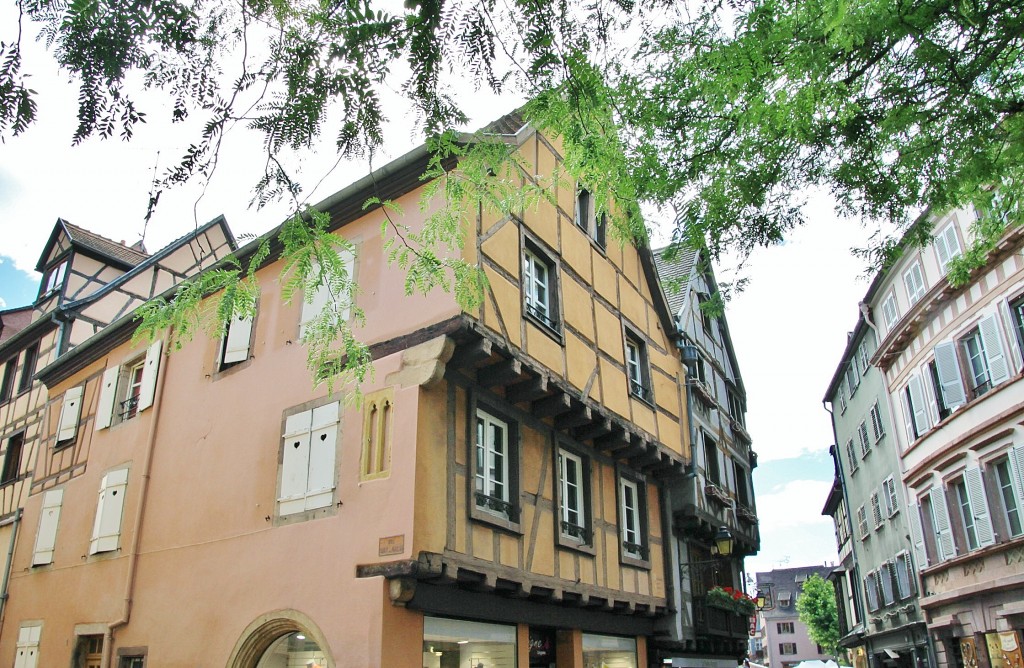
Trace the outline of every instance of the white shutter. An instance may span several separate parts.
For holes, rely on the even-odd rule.
[[[309,453],[309,470],[306,488],[306,498],[305,509],[309,510],[328,506],[332,504],[335,481],[335,471],[334,467],[340,403],[338,401],[313,409]]]
[[[81,401],[83,390],[83,386],[76,386],[65,392],[58,424],[57,442],[75,439],[80,415],[81,405]]]
[[[304,511],[309,468],[310,450],[310,432],[312,411],[305,411],[290,416],[286,419],[281,470],[280,503],[280,511],[282,515]]]
[[[336,305],[332,304],[333,299],[328,285],[321,283],[311,301],[304,299],[300,323],[300,336],[305,334],[305,325],[319,315],[328,306],[339,309],[339,316],[342,321],[347,321],[350,314],[350,305],[345,295],[338,295],[340,303]],[[355,259],[353,254],[347,250],[340,250],[339,255],[350,281],[354,278],[354,265]],[[314,274],[319,271],[319,266],[314,264],[313,270]]]
[[[1024,510],[1024,446],[1019,445],[1012,448],[1008,451],[1008,458],[1011,481],[1011,485],[1017,499],[1019,511]]]
[[[225,340],[222,364],[229,364],[247,360],[249,355],[249,347],[253,323],[253,318],[233,317],[228,325]]]
[[[138,405],[139,412],[153,405],[155,393],[157,377],[159,370],[162,346],[162,340],[157,340],[151,345],[147,351],[140,390]]]
[[[967,399],[957,358],[955,342],[945,342],[935,345],[934,352],[937,372],[945,405],[948,409],[953,410],[959,406],[965,404]]]
[[[90,547],[90,554],[115,550],[118,548],[122,519],[122,514],[128,476],[128,469],[118,469],[107,474],[102,480],[99,498]]]
[[[999,332],[999,327],[997,316],[991,315],[981,319],[979,323],[979,329],[984,346],[984,351],[988,366],[991,385],[996,386],[1008,379],[1010,374],[1007,361]]]
[[[915,431],[913,420],[913,411],[910,403],[909,390],[901,391],[900,394],[907,437],[907,445],[912,444],[917,438]]]
[[[98,430],[109,427],[111,424],[116,397],[117,385],[120,372],[120,366],[115,366],[105,370],[101,382],[100,394],[97,406],[97,411],[95,417],[95,429]]]
[[[925,565],[929,563],[925,546],[924,536],[920,514],[920,509],[919,505],[915,503],[910,503],[908,509],[909,519],[914,552],[918,564]]]
[[[52,563],[56,537],[61,509],[63,489],[48,490],[43,497],[41,513],[34,549],[32,562],[32,566]]]
[[[913,417],[917,430],[917,434],[924,434],[931,426],[930,417],[925,400],[920,376],[915,374],[909,378],[908,385],[913,412]]]
[[[964,478],[969,503],[973,516],[978,539],[979,547],[985,547],[996,543],[980,467],[973,466],[965,469]]]
[[[945,496],[942,486],[930,490],[931,505],[935,528],[940,561],[953,558],[956,554]]]
[[[941,270],[944,274],[947,270],[947,266],[950,260],[960,255],[960,247],[954,224],[949,224],[935,238],[935,246],[937,253]]]
[[[32,626],[22,626],[19,631],[14,668],[36,668],[38,659],[38,648],[40,640],[42,627],[38,625]]]

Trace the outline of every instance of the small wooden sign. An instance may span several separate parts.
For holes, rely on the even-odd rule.
[[[404,551],[404,542],[405,536],[403,535],[384,537],[379,539],[379,556],[388,556],[401,555]]]

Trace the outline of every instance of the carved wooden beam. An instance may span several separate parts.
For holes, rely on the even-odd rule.
[[[577,440],[584,441],[599,438],[612,432],[612,424],[611,420],[607,418],[602,418],[582,426],[574,430],[574,436]]]
[[[492,342],[487,339],[480,339],[475,342],[467,345],[458,346],[451,359],[450,364],[458,368],[475,368],[478,364],[492,356]]]
[[[568,412],[571,408],[571,399],[567,394],[559,393],[533,402],[531,406],[531,410],[534,415],[541,418],[556,416]]]
[[[506,397],[511,403],[516,404],[533,401],[549,394],[548,376],[541,375],[509,386],[506,391]]]
[[[555,423],[556,428],[561,429],[571,429],[592,422],[593,418],[591,409],[586,406],[580,406],[576,409],[571,411],[556,418]]]
[[[518,360],[513,358],[485,367],[479,369],[477,379],[478,383],[485,388],[506,385],[512,381],[521,378],[523,374],[522,367],[522,363]]]

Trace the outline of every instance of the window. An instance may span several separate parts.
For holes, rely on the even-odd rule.
[[[795,655],[797,652],[797,647],[796,643],[788,642],[783,643],[779,643],[779,655]]]
[[[26,625],[20,626],[16,649],[16,655],[14,664],[15,668],[34,668],[38,665],[39,645],[41,634],[41,625],[36,624],[30,626]]]
[[[17,355],[5,361],[2,382],[0,385],[0,403],[7,402],[12,398],[17,367]]]
[[[57,443],[58,447],[70,444],[76,437],[80,414],[83,386],[76,386],[66,391],[63,398],[60,415],[58,421]]]
[[[515,437],[509,423],[478,407],[476,415],[475,466],[475,508],[483,511],[488,515],[515,523],[519,522],[517,501],[518,495],[518,485],[515,475],[518,470],[518,463],[515,457]]]
[[[583,458],[569,451],[560,449],[558,453],[560,522],[560,535],[567,540],[586,545],[591,543],[591,534],[588,521],[589,501],[588,468]]]
[[[60,262],[53,266],[48,270],[43,284],[44,288],[41,294],[44,296],[62,287],[68,264],[68,259],[64,258]]]
[[[253,326],[253,317],[232,316],[227,326],[224,338],[221,343],[219,369],[223,370],[235,364],[248,360]]]
[[[894,291],[890,291],[886,296],[882,304],[882,309],[883,317],[887,327],[890,331],[895,326],[899,319],[899,314]]]
[[[119,668],[145,668],[145,655],[125,655],[120,657],[119,664]]]
[[[1022,485],[1024,478],[1021,474],[1021,464],[1024,464],[1024,446],[1018,446],[1012,449],[1009,457],[996,463],[994,469],[1004,512],[1004,517],[1009,535],[1015,537],[1024,534],[1024,524],[1022,524],[1021,510],[1024,505],[1024,492],[1022,492]]]
[[[620,476],[619,484],[620,500],[620,526],[623,556],[629,558],[646,561],[648,557],[645,534],[646,500],[642,487],[642,482],[638,480]]]
[[[894,562],[895,574],[898,595],[900,600],[906,600],[915,594],[913,571],[909,552],[903,551],[897,555]]]
[[[708,482],[716,484],[721,484],[721,474],[719,464],[719,460],[718,449],[716,443],[707,433],[702,431],[702,437],[703,447],[705,476]]]
[[[895,603],[894,580],[894,574],[893,563],[890,561],[883,562],[877,572],[880,583],[880,588],[883,604],[887,606]]]
[[[879,609],[880,605],[880,599],[879,582],[877,576],[877,571],[869,571],[864,578],[864,586],[866,594],[868,610],[873,612]]]
[[[162,342],[158,340],[151,345],[144,356],[136,358],[122,365],[109,367],[102,376],[99,400],[97,406],[95,430],[100,430],[133,418],[144,410],[152,406],[155,397],[156,379],[160,364]]]
[[[920,376],[913,375],[909,378],[907,386],[901,392],[905,420],[905,424],[908,436],[908,442],[912,443],[930,429],[931,425],[929,416],[924,399]]]
[[[886,516],[890,518],[899,511],[899,503],[894,478],[891,476],[883,481],[882,488],[882,494],[885,502]]]
[[[19,393],[27,391],[32,386],[32,378],[35,373],[39,349],[39,343],[35,342],[26,348],[24,352],[24,360],[18,389]]]
[[[874,526],[876,530],[881,527],[882,521],[882,516],[878,492],[871,492],[870,501]]]
[[[1015,333],[1022,353],[1024,353],[1024,294],[1009,304],[1009,307]]]
[[[868,343],[865,339],[858,349],[858,354],[860,361],[861,372],[862,376],[867,373],[867,372],[870,367],[870,353],[868,347]]]
[[[6,485],[15,482],[20,476],[22,454],[24,443],[24,432],[15,435],[8,439],[6,451],[3,464],[2,477],[0,477],[0,485]]]
[[[708,333],[712,333],[712,323],[714,319],[711,313],[712,309],[710,295],[703,292],[697,292],[698,308],[704,330]]]
[[[852,358],[847,362],[846,379],[849,389],[850,397],[854,396],[859,386],[860,378],[856,361]]]
[[[431,617],[425,617],[423,647],[424,665],[439,666],[516,666],[516,627]],[[586,642],[584,634],[584,647]],[[636,664],[623,664],[632,666]]]
[[[744,426],[744,419],[745,411],[743,401],[738,393],[734,389],[730,388],[728,390],[728,398],[730,415],[740,426]]]
[[[360,480],[368,480],[386,477],[390,469],[392,426],[393,400],[394,388],[387,388],[364,397],[363,442],[360,465]]]
[[[423,620],[423,647],[424,665],[443,666],[512,666],[516,666],[517,634],[516,626],[425,616]],[[303,658],[287,665],[306,665]]]
[[[638,668],[636,639],[582,633],[582,653],[584,666],[613,666],[617,668]]]
[[[945,228],[935,235],[934,242],[941,273],[945,275],[950,261],[961,255],[961,249],[956,229],[954,224],[950,223]]]
[[[880,414],[880,410],[878,402],[876,401],[871,408],[869,413],[874,439],[876,444],[884,437],[885,433],[884,426]]]
[[[933,401],[934,415],[936,423],[940,422],[950,415],[950,411],[946,404],[942,393],[941,384],[939,379],[936,361],[933,360],[928,363],[928,374],[930,378]]]
[[[972,396],[977,397],[982,395],[990,389],[1006,380],[1010,375],[999,332],[999,324],[994,315],[980,319],[977,327],[959,340],[960,347],[968,374],[969,388]]]
[[[90,543],[89,554],[114,551],[118,549],[122,520],[122,513],[128,477],[128,469],[124,468],[108,472],[102,479],[100,488],[96,514]]]
[[[920,262],[915,261],[903,275],[909,299],[909,303],[912,305],[919,301],[926,291],[926,287]]]
[[[957,552],[953,538],[948,509],[946,504],[945,493],[943,487],[939,486],[931,489],[927,499],[922,499],[922,506],[926,510],[925,517],[931,520],[932,526],[932,532],[935,536],[936,561],[941,561],[955,557]]]
[[[782,634],[792,634],[795,632],[794,623],[792,622],[777,622],[777,633]]]
[[[335,468],[337,441],[340,418],[340,403],[336,401],[286,416],[282,444],[281,468],[278,501],[279,515],[284,516],[333,506],[336,475]]]
[[[557,301],[557,287],[555,281],[556,272],[554,263],[543,255],[531,244],[526,247],[523,256],[523,267],[522,286],[524,298],[524,311],[527,316],[537,321],[548,329],[557,331],[559,320]]]
[[[332,285],[328,275],[322,276],[318,289],[310,296],[304,297],[300,320],[300,337],[304,337],[307,329],[313,322],[322,318],[327,312],[330,323],[336,320],[346,321],[350,318],[353,295],[351,288],[354,280],[355,258],[354,253],[348,248],[338,249],[338,266],[334,268],[345,279]],[[314,264],[311,275],[317,275],[321,270],[319,264]]]
[[[847,401],[844,387],[841,383],[838,388],[837,393],[838,398],[840,407],[840,413],[844,415],[847,408]]]
[[[54,489],[44,492],[40,519],[33,551],[32,566],[43,565],[52,563],[57,531],[61,510],[63,489]]]
[[[980,467],[975,465],[965,468],[963,476],[955,485],[960,509],[960,518],[968,548],[973,550],[979,547],[984,547],[994,544],[995,538],[987,498]]]
[[[870,451],[870,444],[867,427],[865,421],[861,421],[858,427],[858,435],[860,446],[861,456],[866,457]]]
[[[646,348],[642,340],[634,334],[627,331],[625,339],[626,367],[630,394],[646,402],[651,403],[650,379]]]
[[[857,457],[853,439],[849,439],[846,444],[847,457],[850,463],[850,469],[851,473],[855,472],[858,468],[859,462],[859,458]]]
[[[590,191],[581,187],[577,192],[575,219],[576,225],[593,239],[602,248],[606,247],[607,221],[606,213],[597,211],[593,197]]]
[[[869,535],[868,531],[867,516],[865,506],[861,505],[857,510],[858,529],[861,540],[866,539]]]
[[[935,368],[942,399],[942,404],[951,411],[966,403],[967,396],[961,374],[957,351],[957,344],[951,340],[937,344],[934,348],[934,356]]]
[[[737,499],[740,504],[746,506],[750,506],[750,497],[748,489],[748,475],[744,467],[737,461],[733,461],[733,470],[736,487]]]

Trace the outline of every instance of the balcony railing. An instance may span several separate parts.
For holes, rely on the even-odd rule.
[[[732,610],[723,609],[709,604],[706,598],[702,596],[693,597],[695,628],[696,632],[707,635],[722,636],[735,638],[746,637],[749,630],[749,617]]]

